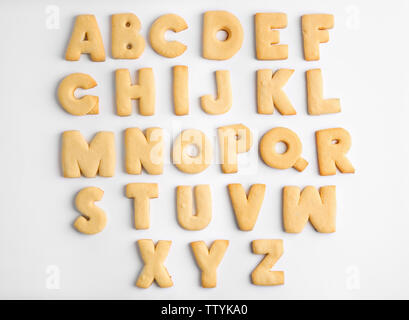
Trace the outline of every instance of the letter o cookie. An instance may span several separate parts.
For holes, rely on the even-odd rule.
[[[192,174],[199,173],[203,171],[209,166],[212,159],[212,148],[210,140],[206,136],[202,131],[194,129],[189,129],[183,131],[176,139],[173,148],[173,162],[178,169],[183,172]],[[189,155],[186,148],[190,145],[195,145],[198,149],[197,155]]]

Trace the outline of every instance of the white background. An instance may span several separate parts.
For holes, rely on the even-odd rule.
[[[409,298],[409,251],[408,247],[409,209],[407,197],[409,184],[408,101],[407,87],[408,53],[407,39],[409,6],[407,1],[324,1],[260,1],[154,1],[2,1],[0,5],[1,48],[0,53],[0,169],[0,298],[50,298],[196,299],[383,298]],[[179,129],[196,128],[204,131],[215,143],[216,127],[242,122],[252,129],[255,139],[250,156],[242,156],[239,174],[223,175],[217,163],[198,175],[183,174],[168,162],[160,176],[126,174],[124,169],[123,134],[126,128],[159,126],[167,130],[166,155],[169,162],[171,142]],[[145,39],[153,21],[162,14],[177,13],[187,21],[190,29],[169,37],[188,44],[188,50],[180,57],[169,59],[157,55],[148,44],[139,60],[113,60],[110,54],[110,14],[132,12],[140,18]],[[281,191],[284,185],[337,185],[337,233],[320,235],[309,224],[300,235],[288,234],[283,231],[281,217]],[[114,178],[62,178],[60,163],[61,133],[66,130],[80,130],[88,140],[100,130],[115,132],[118,159]],[[127,67],[133,74],[141,67],[153,67],[157,85],[157,111],[153,117],[139,116],[135,109],[129,118],[116,116],[114,100],[114,70]],[[245,33],[242,49],[229,61],[208,61],[201,57],[202,13],[217,9],[229,10],[240,19]],[[257,156],[259,136],[275,126],[288,127],[296,132],[303,143],[303,156],[311,163],[301,174],[293,169],[281,171],[266,166]],[[260,115],[256,113],[255,73],[258,68],[295,68],[285,90],[298,112],[296,116]],[[348,155],[357,173],[322,177],[318,173],[314,135],[316,130],[341,126],[351,133],[353,145]],[[213,199],[213,219],[205,230],[195,232],[183,230],[177,223],[175,208],[175,189],[177,185],[211,184]],[[100,97],[100,115],[77,117],[64,112],[56,99],[56,89],[62,77],[75,72],[89,73],[99,84],[89,92]],[[174,281],[173,288],[161,289],[155,284],[147,290],[134,286],[142,265],[135,242],[142,238],[173,240],[166,265]],[[281,32],[281,42],[289,45],[289,59],[284,61],[259,61],[255,59],[253,15],[257,12],[286,12],[289,26]],[[93,62],[84,54],[79,62],[66,61],[63,57],[77,14],[95,14],[100,27],[108,59],[101,63]],[[246,188],[255,183],[265,183],[268,188],[255,230],[242,233],[236,226],[226,186],[234,182],[243,184]],[[279,238],[284,240],[284,255],[273,269],[285,271],[285,286],[259,287],[250,284],[250,273],[262,257],[251,253],[250,241],[260,238]],[[85,186],[95,186],[105,190],[104,198],[97,204],[107,212],[108,225],[102,233],[92,236],[81,235],[71,225],[78,215],[73,203],[76,193]],[[229,239],[230,246],[218,270],[218,283],[215,289],[201,289],[199,272],[189,246],[190,241],[203,240],[209,245],[214,239]],[[335,28],[330,31],[330,43],[320,45],[321,61],[308,62],[303,59],[300,17],[308,13],[330,13],[335,15]],[[323,70],[325,97],[341,98],[342,113],[310,117],[306,111],[305,71],[317,67]],[[125,195],[125,185],[132,182],[159,182],[159,198],[151,201],[151,229],[142,231],[133,228],[133,203]],[[215,92],[214,70],[229,69],[232,75],[233,107],[226,115],[208,116],[200,109],[199,96]],[[178,117],[172,113],[171,67],[178,64],[188,65],[190,74],[190,116]],[[58,8],[59,26],[55,29],[49,16]],[[213,143],[217,159],[218,144]]]

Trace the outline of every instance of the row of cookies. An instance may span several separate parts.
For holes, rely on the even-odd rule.
[[[151,116],[155,114],[156,95],[154,74],[152,68],[142,68],[137,71],[137,83],[133,84],[130,73],[128,69],[119,69],[115,71],[116,94],[116,110],[118,116],[130,116],[132,112],[132,100],[139,100],[139,114],[145,116]],[[282,68],[274,72],[269,69],[263,69],[257,70],[257,114],[273,114],[276,108],[281,115],[295,115],[296,111],[283,89],[295,70]],[[85,95],[79,98],[75,94],[77,89],[91,89],[97,86],[96,80],[86,73],[73,73],[63,78],[58,87],[58,99],[60,104],[68,113],[78,116],[99,114],[99,96]],[[311,69],[306,71],[307,102],[309,115],[316,115],[341,112],[340,99],[324,99],[323,86],[323,79],[321,69]],[[231,76],[229,70],[219,70],[215,72],[217,92],[215,96],[211,94],[201,96],[200,103],[201,107],[207,114],[218,115],[226,113],[231,109],[233,102]],[[178,65],[173,67],[173,97],[174,113],[179,116],[189,115],[189,93],[188,66]]]
[[[98,175],[105,177],[111,177],[115,175],[116,158],[114,132],[99,131],[89,144],[79,130],[63,131],[62,138],[61,159],[63,176],[68,178],[91,177]],[[157,127],[147,128],[144,133],[140,128],[127,128],[124,135],[125,147],[125,165],[127,174],[141,174],[143,167],[147,173],[155,175],[163,173],[164,161],[164,134],[163,129]],[[308,166],[308,161],[302,158],[302,143],[295,132],[285,127],[276,127],[271,129],[260,138],[259,149],[260,157],[266,165],[272,168],[281,169],[294,168],[301,172]],[[201,173],[213,162],[213,151],[211,142],[203,131],[196,129],[188,129],[181,132],[174,141],[172,151],[172,162],[180,171],[191,174]],[[347,130],[340,128],[330,128],[316,131],[316,142],[319,171],[321,176],[335,175],[338,168],[341,173],[354,173],[355,169],[346,155],[351,145],[351,138]],[[218,127],[218,134],[221,158],[220,162],[223,173],[238,173],[238,154],[248,152],[252,145],[252,134],[249,128],[242,124]],[[277,143],[284,143],[287,149],[281,153],[276,150]],[[196,154],[190,153],[188,148],[192,146],[196,148]]]
[[[295,186],[284,186],[282,194],[282,215],[284,231],[290,233],[301,233],[309,220],[317,232],[326,233],[336,232],[336,186],[322,186],[319,190],[312,186],[307,186],[302,190]],[[197,185],[193,188],[189,186],[177,186],[176,191],[176,203],[177,219],[180,226],[186,230],[195,231],[206,229],[212,218],[212,198],[210,185]],[[263,184],[253,184],[247,193],[241,184],[234,183],[227,186],[231,203],[239,229],[243,231],[252,231],[256,223],[264,200],[266,186]],[[99,207],[95,205],[95,201],[100,201],[105,193],[98,187],[86,187],[79,191],[75,200],[76,208],[82,215],[75,220],[74,227],[80,232],[86,234],[95,234],[100,232],[106,227],[107,221],[106,213]],[[134,201],[134,227],[138,230],[150,229],[150,200],[159,197],[159,187],[157,183],[131,183],[126,186],[126,196]]]
[[[159,240],[156,244],[150,239],[142,239],[137,241],[139,249],[144,265],[144,266],[137,279],[136,286],[143,288],[149,288],[154,281],[162,288],[167,288],[173,286],[173,281],[168,271],[164,265],[164,262],[168,255],[172,242],[167,240]],[[284,284],[284,271],[272,271],[271,269],[281,257],[284,251],[283,240],[279,239],[259,239],[252,241],[252,250],[254,254],[261,254],[266,256],[262,260],[251,273],[251,282],[256,285],[267,286],[280,285]],[[204,241],[199,241],[191,242],[190,245],[196,262],[201,272],[201,285],[205,288],[212,288],[216,287],[217,281],[217,270],[224,256],[229,245],[229,240],[215,240],[208,249]]]
[[[244,31],[238,18],[230,12],[224,11],[206,11],[203,17],[202,48],[202,56],[207,59],[216,60],[228,60],[239,51],[242,45],[244,37]],[[280,44],[280,35],[279,30],[287,27],[287,15],[283,13],[258,13],[254,15],[256,55],[258,60],[283,60],[288,58],[288,45]],[[145,40],[141,34],[141,23],[137,16],[131,13],[113,14],[111,21],[112,43],[112,57],[116,59],[136,59],[141,56],[145,48]],[[76,20],[65,55],[66,60],[75,61],[80,59],[81,54],[89,54],[92,61],[105,61],[105,51],[102,37],[96,19],[94,15],[78,15]],[[166,39],[165,32],[170,31],[177,33],[187,29],[188,25],[183,18],[175,14],[166,14],[159,17],[150,27],[149,40],[154,51],[164,57],[173,58],[180,56],[187,50],[187,45],[175,40],[170,41]],[[330,41],[328,30],[334,27],[334,16],[329,14],[309,14],[302,16],[302,32],[304,47],[304,56],[306,61],[319,60],[319,44]],[[219,39],[216,34],[220,31],[224,31],[226,35],[225,39]]]

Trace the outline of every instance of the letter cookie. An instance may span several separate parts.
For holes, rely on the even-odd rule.
[[[98,132],[89,145],[79,131],[64,131],[62,137],[62,162],[63,176],[69,178],[76,178],[81,176],[81,172],[86,178],[94,177],[98,174],[104,177],[114,177],[116,160],[115,151],[115,144],[113,132]]]
[[[142,271],[139,276],[135,285],[141,288],[146,288],[150,287],[154,279],[161,288],[165,288],[173,286],[172,280],[165,266],[164,267],[164,262],[169,252],[171,244],[171,241],[159,240],[155,246],[151,239],[140,239],[138,243],[141,256],[145,264]]]
[[[283,240],[265,239],[260,240],[254,240],[252,243],[252,249],[255,254],[263,254],[266,256],[264,258],[257,266],[253,271],[251,275],[252,280],[253,284],[263,286],[267,286],[280,285],[284,284],[284,271],[271,271],[271,269],[277,262],[283,254]]]
[[[69,75],[62,80],[58,88],[58,98],[61,105],[67,112],[73,115],[99,114],[99,98],[96,96],[86,95],[80,98],[76,98],[74,94],[77,88],[85,89],[89,89],[93,88],[98,85],[95,80],[90,76],[86,74],[80,73],[75,73]]]
[[[131,115],[132,109],[131,99],[139,100],[139,114],[146,116],[152,116],[155,112],[155,84],[153,72],[152,68],[143,68],[138,70],[139,84],[132,85],[130,74],[127,69],[120,69],[116,71],[116,96],[117,114],[120,116],[127,116]]]
[[[230,74],[228,70],[217,70],[216,73],[217,93],[217,97],[215,98],[211,95],[206,95],[201,97],[201,107],[206,113],[214,115],[223,114],[229,111],[232,105],[232,91],[230,78]]]
[[[139,58],[142,54],[144,50],[145,46],[145,41],[143,37],[140,33],[141,23],[137,16],[131,13],[126,13],[122,14],[118,14],[112,15],[112,57],[116,59],[135,59]]]
[[[323,83],[322,74],[320,69],[307,70],[306,75],[307,91],[308,113],[311,115],[316,115],[333,113],[337,113],[341,111],[340,103],[340,99],[323,99]]]
[[[86,234],[95,234],[100,232],[106,227],[107,220],[105,212],[94,204],[95,201],[99,201],[103,198],[104,191],[96,187],[87,187],[79,191],[75,199],[75,204],[77,209],[82,215],[76,219],[74,223],[74,227],[80,232]]]
[[[189,103],[188,80],[188,67],[186,66],[179,65],[173,67],[173,90],[174,110],[175,114],[179,116],[185,115],[189,114]]]
[[[193,214],[193,203],[192,188],[189,186],[177,186],[177,215],[180,226],[187,230],[202,230],[210,223],[212,216],[212,203],[210,187],[209,185],[198,185],[194,187],[194,191],[196,207],[196,212]]]
[[[209,11],[204,13],[203,32],[203,57],[212,60],[225,60],[229,59],[238,52],[241,47],[243,40],[243,30],[239,20],[231,13],[224,11]],[[228,34],[226,40],[218,40],[216,36],[218,31],[224,31]]]
[[[178,169],[183,172],[192,174],[202,172],[209,166],[212,159],[212,148],[210,140],[206,136],[202,131],[194,129],[189,129],[183,131],[175,140],[173,148],[173,162]],[[197,147],[197,155],[188,155],[186,146],[193,145]]]
[[[274,106],[283,115],[295,115],[296,112],[286,94],[282,89],[295,70],[289,69],[279,69],[273,74],[271,70],[267,69],[257,70],[257,106],[259,114],[274,114]]]
[[[325,176],[336,174],[336,169],[337,167],[341,173],[354,173],[355,170],[351,163],[345,155],[349,150],[351,146],[351,136],[344,128],[332,128],[331,129],[327,129],[316,131],[316,142],[320,175]]]
[[[229,240],[215,240],[209,250],[203,240],[190,243],[192,249],[197,263],[199,267],[202,272],[201,277],[201,281],[202,287],[207,288],[212,288],[216,287],[217,279],[217,268],[223,258],[229,244]]]
[[[160,128],[154,127],[146,129],[145,135],[139,128],[128,128],[125,132],[125,156],[126,172],[129,174],[141,174],[142,170],[142,166],[149,174],[157,175],[163,173],[163,150],[164,146],[163,139],[163,130]]]
[[[320,188],[318,194],[318,190],[312,186],[307,186],[300,194],[300,188],[293,186],[286,186],[283,190],[283,221],[285,231],[289,233],[300,233],[309,220],[317,232],[324,233],[332,233],[336,231],[336,186],[325,186]]]
[[[65,59],[71,61],[78,61],[82,53],[89,54],[92,61],[96,61],[98,62],[105,61],[105,51],[101,35],[96,19],[94,15],[78,15],[76,19],[74,27],[66,52]]]
[[[297,135],[289,129],[281,127],[276,127],[267,132],[261,139],[259,147],[261,157],[268,166],[279,169],[287,169],[293,167],[301,173],[307,166],[308,162],[301,157],[302,149],[302,145]],[[282,142],[286,144],[287,150],[281,154],[276,152],[275,147],[278,142]]]
[[[177,33],[187,29],[188,26],[185,20],[181,17],[175,14],[167,14],[158,18],[153,24],[150,30],[150,42],[153,49],[159,54],[165,57],[174,58],[183,54],[187,48],[187,46],[178,41],[169,41],[165,40],[165,32],[169,30]]]
[[[223,173],[235,173],[238,171],[237,158],[238,153],[243,153],[249,151],[252,144],[252,135],[250,131],[247,127],[242,124],[237,124],[218,128],[219,144],[220,145],[221,161],[222,161],[221,166]]]
[[[158,184],[154,183],[131,183],[126,185],[126,197],[134,199],[134,213],[135,229],[149,229],[150,225],[150,199],[154,198],[158,198]]]
[[[265,184],[256,184],[252,185],[247,195],[242,185],[240,184],[229,184],[228,188],[231,201],[239,229],[243,231],[248,231],[253,230],[258,217],[259,212],[261,208],[263,201],[266,187]]]
[[[302,16],[302,31],[304,43],[304,56],[306,61],[320,60],[319,43],[325,43],[329,41],[329,34],[327,29],[333,28],[334,24],[334,16],[329,14],[311,14]]]
[[[277,44],[280,42],[280,35],[279,31],[273,29],[281,29],[287,27],[287,15],[284,13],[257,13],[255,16],[255,24],[256,46],[256,53],[257,59],[262,60],[284,60],[288,58],[288,45]]]

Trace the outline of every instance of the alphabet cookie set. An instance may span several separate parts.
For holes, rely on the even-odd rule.
[[[148,40],[140,34],[141,23],[138,17],[131,13],[111,15],[112,44],[111,53],[112,59],[140,59],[148,42],[157,54],[169,59],[182,55],[189,47],[178,41],[168,41],[165,37],[166,31],[181,32],[189,27],[183,18],[175,14],[166,14],[156,19],[150,28]],[[282,190],[282,220],[285,233],[300,233],[309,221],[319,233],[331,233],[336,231],[336,186],[307,187],[285,186]],[[63,176],[69,178],[114,177],[117,159],[114,132],[98,131],[90,142],[86,141],[80,131],[66,131],[62,133],[61,160]],[[125,163],[124,169],[128,175],[164,175],[164,132],[160,127],[140,128],[126,128],[124,137]],[[244,32],[238,17],[226,11],[208,11],[203,14],[202,55],[204,59],[227,61],[239,51],[243,42]],[[132,100],[137,100],[139,117],[152,116],[156,111],[155,73],[152,67],[138,69],[136,83],[132,83],[130,69],[115,70],[116,112],[119,117],[130,116],[134,113]],[[304,171],[310,163],[303,157],[302,143],[296,132],[284,127],[273,127],[263,135],[258,144],[260,158],[268,166],[275,169]],[[205,171],[214,159],[214,147],[207,135],[197,128],[185,128],[173,141],[171,154],[173,165],[184,174],[195,174]],[[212,193],[210,185],[180,185],[175,189],[177,220],[181,228],[193,231],[206,229],[212,218]],[[351,146],[351,135],[343,128],[330,128],[316,131],[316,149],[320,176],[336,175],[337,170],[342,173],[354,173],[354,167],[346,156]],[[264,115],[272,114],[276,111],[286,117],[297,112],[283,89],[295,71],[291,69],[262,69],[256,71],[257,91],[257,113]],[[256,13],[254,17],[255,37],[255,58],[259,60],[284,60],[288,58],[289,45],[280,43],[280,29],[287,28],[287,15],[283,13]],[[78,15],[65,54],[65,60],[78,61],[84,53],[94,62],[106,61],[106,51],[95,15]],[[164,264],[173,242],[166,240],[139,239],[137,244],[144,264],[135,285],[141,288],[149,288],[154,281],[162,288],[175,285]],[[219,127],[217,131],[221,174],[234,174],[240,171],[238,159],[239,154],[248,152],[255,144],[251,130],[243,122]],[[90,95],[75,97],[76,89],[91,89],[98,85],[91,75],[73,72],[60,81],[57,97],[62,108],[73,116],[90,116],[99,114],[99,97]],[[267,190],[265,184],[253,184],[247,192],[239,182],[226,186],[238,228],[242,231],[254,230]],[[80,214],[72,226],[79,232],[90,235],[101,233],[109,222],[106,213],[94,203],[104,198],[104,191],[92,185],[79,191],[74,202]],[[284,252],[283,239],[257,239],[252,242],[252,253],[265,256],[251,274],[251,280],[254,285],[268,286],[284,284],[284,272],[271,270]],[[216,239],[209,247],[202,240],[189,243],[200,273],[203,288],[217,287],[217,271],[229,246],[229,240]],[[334,16],[329,14],[308,14],[301,17],[305,61],[320,60],[320,44],[329,42],[329,31],[334,25]],[[160,197],[158,183],[129,183],[126,187],[126,197],[132,200],[134,205],[134,229],[150,229],[150,200]],[[325,99],[321,69],[306,70],[306,83],[308,114],[315,116],[341,112],[340,99]],[[200,96],[200,105],[204,113],[215,116],[229,112],[233,104],[231,76],[230,70],[215,70],[217,94]],[[189,68],[185,65],[172,66],[174,116],[181,117],[189,114]],[[286,144],[286,150],[280,153],[275,150],[279,142]],[[218,31],[226,31],[227,39],[219,40],[217,36]],[[188,148],[193,145],[197,148],[196,154],[189,153]]]

